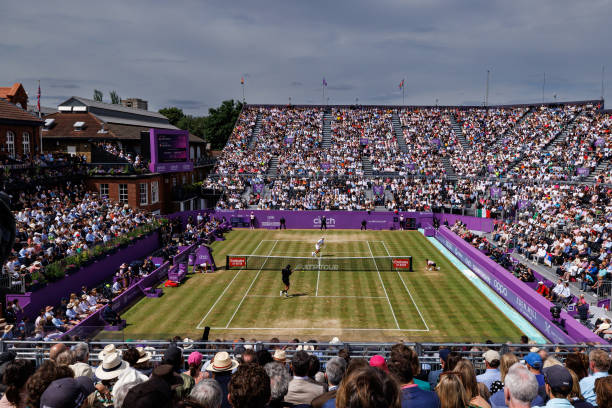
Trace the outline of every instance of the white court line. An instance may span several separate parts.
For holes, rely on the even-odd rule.
[[[238,311],[257,279],[266,263],[267,263],[267,259],[266,259],[257,273],[243,297],[233,314],[226,325],[225,329],[227,329]],[[269,257],[276,246],[278,242],[278,240],[276,240],[274,245],[272,247],[268,254]]]
[[[352,296],[348,295],[344,296],[339,295],[335,296],[331,295],[327,296],[326,295],[318,296],[305,295],[301,295],[299,296],[294,296],[297,297],[306,297],[329,298],[347,298],[370,299],[387,299],[383,296]],[[248,297],[252,297],[273,298],[279,298],[279,296],[273,295],[248,295]],[[292,298],[292,295],[288,296]]]
[[[230,331],[235,330],[276,330],[274,331],[283,330],[331,330],[354,331],[382,331],[405,332],[424,332],[429,330],[421,329],[400,329],[378,328],[355,328],[333,327],[320,328],[314,327],[302,327],[294,328],[282,327],[260,328],[253,327],[243,328],[244,327],[237,328],[215,327],[211,327],[211,330],[226,330]]]
[[[396,270],[398,275],[411,299],[416,309],[426,328],[425,332],[430,330],[423,316],[414,299],[399,271],[400,270]],[[381,241],[389,257],[390,256],[391,256],[389,251],[384,241]]]
[[[372,258],[376,268],[381,283],[386,297],[388,302],[394,319],[398,330],[400,327],[396,317],[392,306],[389,298],[383,281],[375,259],[372,251],[371,248],[369,241],[366,241]]]
[[[201,320],[196,328],[200,330],[204,328],[200,327],[206,318],[207,318],[219,301],[224,295],[234,281],[238,276],[244,269],[245,268],[241,268],[235,275],[234,277],[219,296],[206,314]],[[254,254],[262,243],[268,240],[261,240],[260,242],[252,252],[251,255]]]

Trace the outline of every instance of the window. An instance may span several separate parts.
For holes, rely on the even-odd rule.
[[[8,130],[6,139],[7,149],[8,153],[10,157],[15,157],[15,135],[13,132],[9,131]]]
[[[176,187],[177,183],[177,180],[174,176],[172,179],[172,186],[175,187]]]
[[[30,135],[28,132],[24,132],[23,134],[23,138],[22,142],[23,146],[23,154],[25,155],[29,155],[30,151]]]
[[[151,184],[151,203],[153,204],[158,202],[159,200],[159,196],[158,183],[157,181],[153,181]]]
[[[183,175],[182,178],[182,184],[185,185],[187,180],[186,175]]]
[[[190,149],[190,159],[193,160],[195,159],[195,150],[193,146],[191,146]]]
[[[119,202],[122,203],[127,203],[128,201],[128,188],[127,184],[119,184]]]
[[[100,196],[103,197],[108,197],[109,193],[109,186],[110,185],[101,183],[99,186]]]
[[[148,187],[147,183],[140,183],[140,205],[147,205],[148,203]]]

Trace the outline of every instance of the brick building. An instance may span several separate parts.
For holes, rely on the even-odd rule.
[[[42,123],[37,117],[27,112],[27,111],[3,98],[0,98],[0,160],[5,162],[8,158],[19,160],[40,152],[40,131]],[[27,96],[26,94],[25,106],[27,106]]]
[[[27,110],[28,95],[27,94],[21,83],[16,83],[9,87],[0,87],[0,97],[17,106],[20,106],[22,109]]]
[[[197,195],[184,192],[181,187],[205,179],[211,167],[201,166],[196,166],[192,172],[162,173],[137,174],[129,175],[100,175],[90,176],[88,183],[91,190],[96,191],[103,195],[107,195],[113,200],[127,204],[132,208],[140,208],[156,213],[169,213],[204,208],[204,203]]]
[[[43,146],[45,152],[58,152],[75,154],[86,157],[88,161],[91,161],[96,142],[109,141],[117,144],[127,152],[140,154],[140,133],[151,128],[168,129],[179,129],[169,123],[167,118],[159,113],[115,104],[110,104],[74,96],[57,106],[59,111],[45,116],[45,125],[43,129]],[[204,140],[194,135],[189,135],[191,161],[195,161],[205,153],[206,144]]]

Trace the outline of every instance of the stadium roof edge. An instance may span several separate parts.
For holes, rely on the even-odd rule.
[[[593,104],[604,104],[604,99],[597,99],[595,100],[567,101],[559,102],[538,102],[519,104],[510,104],[490,105],[486,107],[479,105],[386,105],[374,104],[370,105],[364,104],[344,104],[332,105],[311,104],[313,105],[305,104],[245,104],[245,107],[260,107],[264,108],[281,107],[286,107],[290,106],[300,108],[300,107],[311,108],[315,107],[324,108],[330,108],[334,107],[341,108],[366,107],[373,108],[391,108],[395,109],[400,108],[441,108],[445,109],[452,108],[460,109],[481,108],[485,108],[489,109],[494,108],[531,107],[544,106],[584,105]]]

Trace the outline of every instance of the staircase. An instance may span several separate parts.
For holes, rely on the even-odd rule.
[[[582,116],[583,112],[580,112],[570,120],[566,126],[546,145],[544,151],[548,152],[552,151],[560,144],[566,141],[568,135],[574,128],[576,123],[575,122],[578,117]]]
[[[392,116],[392,123],[393,131],[396,137],[397,142],[401,153],[407,153],[408,151],[401,124],[398,114],[395,111]]]
[[[251,186],[247,186],[249,187],[246,187],[241,197],[242,202],[247,203],[249,202],[252,191],[253,190]]]
[[[268,169],[267,174],[268,177],[272,178],[276,178],[278,173],[278,163],[279,161],[278,156],[273,156],[270,160]]]
[[[532,115],[533,115],[533,107],[530,107],[517,121],[514,125],[514,126],[508,129],[497,139],[496,143],[497,145],[506,143],[504,141],[508,135],[509,137],[511,133],[517,126],[518,126],[526,119]]]
[[[450,115],[450,118],[453,130],[464,150],[466,150],[470,148],[470,146],[463,134],[462,128],[461,124],[457,122],[454,115]]]
[[[442,162],[446,172],[447,180],[451,181],[455,181],[459,179],[450,161],[449,157],[445,156],[444,155],[441,159]]]
[[[327,150],[331,147],[331,127],[332,115],[330,110],[324,112],[323,119],[323,128],[322,132],[323,136],[322,143],[322,149]]]
[[[373,173],[372,168],[372,164],[370,159],[369,156],[362,156],[362,164],[364,176],[367,178],[372,178]]]
[[[262,118],[261,113],[258,113],[256,117],[255,124],[251,133],[247,146],[248,150],[253,148],[261,130],[261,124]]]
[[[593,172],[588,175],[584,180],[584,181],[594,183],[596,182],[598,176],[605,172],[609,172],[608,173],[612,171],[612,162],[609,160],[601,160],[596,167]]]

